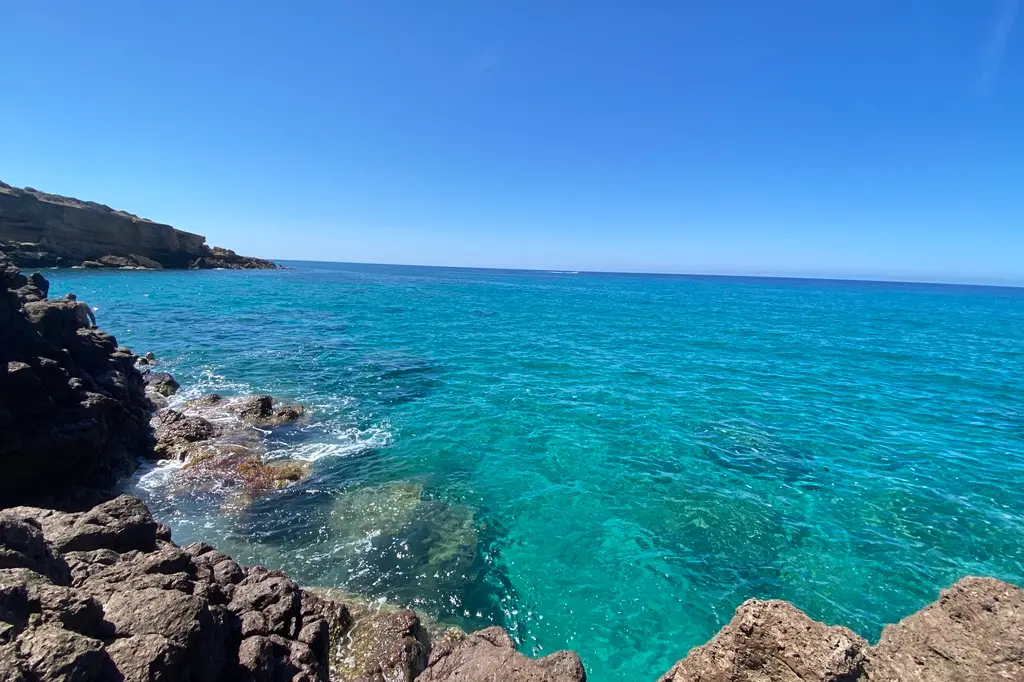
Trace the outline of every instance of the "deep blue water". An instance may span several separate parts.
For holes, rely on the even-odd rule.
[[[987,574],[1024,584],[1024,290],[878,283],[523,272],[305,263],[280,272],[52,272],[54,296],[72,290],[97,308],[100,324],[138,352],[153,351],[184,384],[186,397],[206,391],[271,393],[308,404],[316,419],[306,427],[274,435],[274,455],[313,460],[313,477],[240,508],[213,494],[189,494],[173,484],[173,469],[151,470],[132,485],[173,528],[176,541],[209,540],[246,560],[286,569],[305,584],[342,587],[362,596],[403,603],[468,629],[502,623],[530,656],[570,647],[580,652],[594,682],[654,679],[690,648],[707,640],[746,597],[787,598],[816,618],[848,626],[869,637],[935,598],[938,590],[966,574]]]

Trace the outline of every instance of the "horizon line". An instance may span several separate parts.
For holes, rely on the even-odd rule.
[[[823,276],[716,273],[651,271],[592,270],[561,268],[536,268],[480,266],[395,263],[360,261],[343,261],[269,258],[272,262],[283,263],[318,263],[336,265],[356,265],[488,271],[499,272],[578,275],[616,275],[711,278],[809,281],[887,284],[914,284],[932,286],[971,287],[982,287],[1000,289],[1024,289],[1024,283],[1002,283],[978,281],[946,281],[923,279],[898,279],[874,278],[867,276],[851,276],[847,277],[836,275]]]

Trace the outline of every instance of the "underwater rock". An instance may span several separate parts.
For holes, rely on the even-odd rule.
[[[309,470],[309,463],[292,460],[265,462],[262,455],[242,445],[232,444],[211,444],[201,446],[193,451],[179,473],[181,479],[195,486],[205,483],[213,483],[222,486],[239,488],[248,493],[279,489],[307,477]]]
[[[336,682],[411,682],[426,668],[430,646],[429,637],[416,614],[408,609],[373,611],[364,607],[355,609],[349,606],[353,621],[349,628],[339,633],[340,637],[331,665],[332,680]]]

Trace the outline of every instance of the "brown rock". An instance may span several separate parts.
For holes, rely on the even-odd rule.
[[[23,660],[23,666],[42,682],[89,682],[99,679],[105,663],[108,659],[101,642],[70,631],[47,625],[32,629],[31,637],[24,637],[19,640],[20,655]]]
[[[1024,680],[1024,590],[996,579],[967,577],[942,592],[939,600],[896,624],[886,627],[878,644],[871,652],[869,667],[871,682],[1003,682]]]
[[[426,667],[429,647],[428,638],[415,613],[406,609],[401,610],[376,612],[365,611],[359,615],[346,633],[340,638],[345,644],[332,663],[332,679],[344,681],[375,682],[411,682]]]
[[[218,430],[212,423],[201,417],[189,415],[170,409],[164,409],[152,418],[152,424],[155,430],[157,441],[153,451],[157,457],[165,459],[185,459],[192,450],[195,443],[207,440],[217,435]]]
[[[764,601],[752,599],[739,606],[732,620],[707,643],[693,649],[662,678],[660,682],[855,682],[863,679],[868,644],[851,630],[837,626],[827,626],[812,620],[786,601]]]
[[[145,634],[117,639],[106,647],[106,652],[126,682],[151,682],[155,680],[166,680],[187,679],[188,673],[185,651],[172,643],[165,636],[154,634]]]
[[[427,669],[417,678],[418,682],[449,682],[497,680],[504,682],[585,682],[586,674],[578,656],[573,652],[559,651],[537,660],[530,659],[517,652],[511,639],[503,629],[495,626],[479,631],[467,636],[457,632],[450,632],[434,645]]]

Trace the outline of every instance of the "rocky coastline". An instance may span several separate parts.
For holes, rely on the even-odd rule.
[[[272,269],[279,266],[268,260],[242,256],[228,249],[208,246],[204,236],[187,232],[94,202],[42,192],[31,188],[16,188],[0,181],[0,248],[16,266],[25,268],[76,267],[136,270],[155,269]]]
[[[171,375],[159,371],[152,356],[138,357],[109,334],[82,325],[74,301],[48,299],[48,282],[38,274],[26,276],[0,252],[0,360],[6,362],[0,396],[0,680],[191,680],[394,682],[584,682],[587,675],[577,654],[563,650],[535,660],[518,653],[510,636],[498,626],[472,633],[432,626],[408,609],[376,609],[333,591],[302,588],[281,572],[241,565],[204,542],[181,547],[138,498],[114,493],[114,484],[135,469],[141,459],[180,458],[188,486],[218,485],[248,496],[285,485],[305,475],[300,462],[266,462],[260,433],[309,418],[302,408],[259,395],[232,399],[212,395],[171,407],[166,400],[179,388]],[[708,643],[695,648],[660,678],[660,682],[978,682],[1024,680],[1024,590],[994,579],[966,577],[943,592],[934,603],[886,629],[874,647],[849,629],[817,623],[788,602],[748,600]]]

